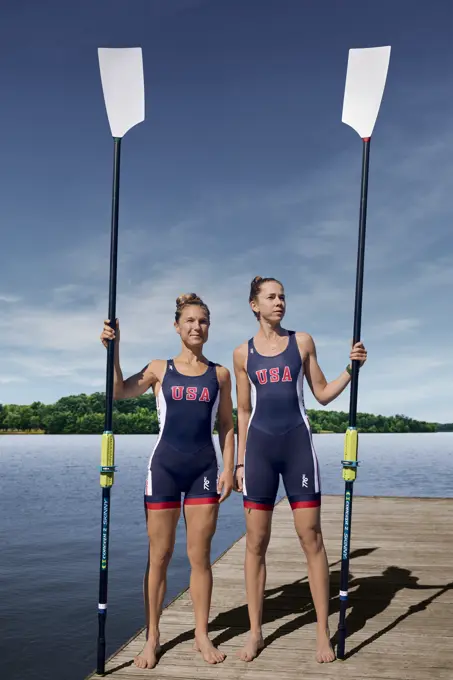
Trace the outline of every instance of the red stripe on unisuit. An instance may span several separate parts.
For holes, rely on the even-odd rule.
[[[219,497],[202,497],[198,498],[188,498],[184,500],[184,505],[196,505],[213,504],[217,504],[219,499],[217,498]]]
[[[245,502],[244,500],[244,507],[247,508],[262,510],[268,511],[272,511],[275,507],[271,504],[264,504],[246,500]]]
[[[317,507],[321,505],[321,501],[320,500],[316,500],[314,501],[299,501],[291,503],[290,504],[292,509],[303,508],[313,507]]]
[[[145,504],[147,509],[153,510],[166,509],[180,508],[180,501],[170,501],[166,502],[146,502]]]

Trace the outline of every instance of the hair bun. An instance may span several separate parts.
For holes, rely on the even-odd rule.
[[[178,296],[176,300],[176,304],[175,321],[178,322],[181,315],[183,311],[186,306],[195,305],[201,307],[204,311],[208,319],[208,324],[210,320],[210,314],[208,306],[204,303],[202,299],[195,293],[185,293]]]
[[[253,280],[252,279],[252,284],[256,284],[263,280],[264,279],[260,276],[255,276]]]
[[[191,301],[199,300],[199,298],[197,294],[193,293],[185,293],[187,294],[182,294],[176,299],[176,303],[177,307],[179,307]]]

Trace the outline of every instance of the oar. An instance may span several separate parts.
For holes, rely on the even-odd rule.
[[[382,99],[388,70],[391,48],[387,46],[374,48],[350,49],[349,53],[342,116],[342,121],[353,128],[363,140],[362,171],[358,246],[353,335],[353,344],[360,342],[366,225],[370,144],[371,137]],[[340,660],[344,658],[346,632],[345,619],[348,601],[348,582],[353,486],[357,471],[358,433],[356,428],[359,367],[359,361],[353,361],[350,394],[349,425],[345,435],[343,469],[343,477],[345,484],[343,530],[340,588],[340,608],[337,656]]]
[[[141,48],[98,48],[98,54],[101,79],[107,114],[114,142],[113,182],[112,203],[110,261],[109,299],[108,316],[112,328],[116,328],[116,296],[117,274],[118,229],[120,162],[121,140],[128,130],[144,120],[144,84],[142,52]],[[114,357],[114,340],[110,340],[107,349],[105,421],[101,447],[100,484],[102,488],[101,540],[98,618],[99,625],[97,647],[97,674],[104,675],[105,669],[105,653],[106,647],[105,630],[107,611],[109,527],[110,513],[110,491],[114,481],[115,466],[114,461],[114,440],[112,419],[113,403]]]

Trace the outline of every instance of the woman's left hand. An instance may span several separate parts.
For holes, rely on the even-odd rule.
[[[224,470],[220,475],[218,480],[217,491],[221,496],[218,503],[221,503],[229,497],[233,489],[233,471],[228,470]]]
[[[360,367],[362,367],[366,361],[367,357],[367,351],[364,346],[362,342],[357,342],[352,348],[350,354],[350,361],[357,360],[360,362]]]

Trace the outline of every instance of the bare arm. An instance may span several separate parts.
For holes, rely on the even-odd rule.
[[[308,383],[313,394],[317,401],[322,405],[326,405],[330,403],[342,393],[349,383],[351,378],[348,372],[344,370],[339,377],[328,383],[325,376],[318,363],[315,344],[312,337],[306,333],[297,333],[296,337],[302,356],[305,355],[304,364],[304,370]]]
[[[119,320],[116,318],[116,328],[112,329],[109,324],[109,320],[104,320],[104,326],[100,338],[103,345],[107,348],[109,342],[114,340],[114,375],[113,398],[116,400],[137,397],[145,393],[150,387],[155,385],[159,380],[158,376],[162,374],[162,361],[153,361],[147,365],[139,372],[124,380],[121,368],[119,355],[120,335]]]
[[[137,373],[124,380],[122,374],[118,357],[118,364],[115,358],[114,399],[124,399],[138,397],[145,393],[149,388],[154,386],[159,379],[155,372],[160,373],[158,370],[159,361],[152,361]]]
[[[233,355],[234,369],[236,381],[237,401],[238,427],[238,448],[237,465],[244,465],[247,432],[248,426],[252,410],[251,402],[250,385],[249,379],[246,370],[247,344],[245,343],[235,349]]]
[[[224,470],[228,471],[232,474],[234,466],[234,427],[232,410],[233,410],[231,391],[231,381],[230,372],[225,368],[220,366],[216,368],[220,389],[220,395],[218,413],[219,441],[223,456]]]

